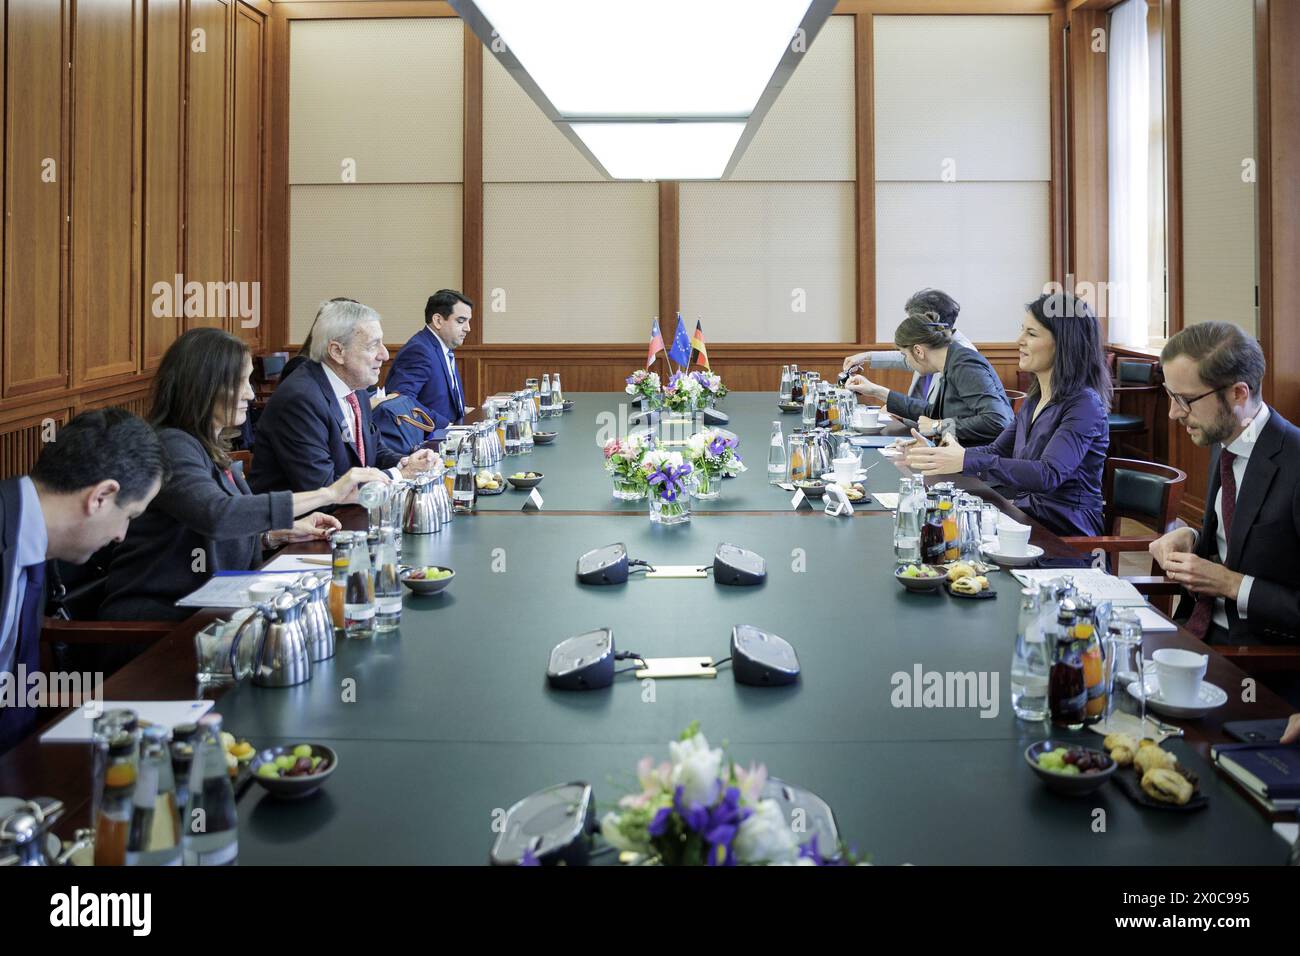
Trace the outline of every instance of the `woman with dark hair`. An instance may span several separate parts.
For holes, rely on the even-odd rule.
[[[301,493],[282,492],[254,495],[229,456],[222,434],[243,424],[253,392],[249,381],[253,365],[247,348],[239,338],[216,328],[196,328],[181,335],[166,352],[156,375],[151,421],[171,462],[171,475],[143,515],[132,522],[126,537],[113,556],[107,576],[107,596],[99,614],[106,620],[165,620],[185,618],[192,610],[175,607],[174,601],[204,584],[215,571],[249,571],[261,562],[264,550],[289,542],[322,538],[341,525],[337,519],[314,509],[355,501],[358,486],[367,481],[389,479],[375,468],[354,468],[327,488]]]
[[[1042,296],[1028,305],[1019,340],[1019,368],[1035,376],[1026,399],[1013,422],[992,444],[966,449],[955,441],[933,447],[914,446],[907,452],[906,463],[924,475],[970,474],[1007,489],[1017,505],[1059,535],[1097,535],[1103,533],[1101,481],[1109,440],[1107,417],[1111,387],[1097,321],[1086,303],[1065,292]]]
[[[907,367],[920,376],[942,374],[934,398],[912,397],[873,383],[861,375],[855,375],[846,382],[846,388],[885,404],[891,414],[917,422],[921,433],[930,434],[945,420],[954,421],[957,441],[969,445],[982,445],[992,442],[1012,420],[1012,410],[1001,382],[992,367],[982,355],[955,342],[952,331],[935,312],[912,312],[900,323],[893,339]]]

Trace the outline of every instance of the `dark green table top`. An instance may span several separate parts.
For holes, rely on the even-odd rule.
[[[534,470],[546,475],[538,489],[544,500],[543,510],[622,512],[646,512],[647,502],[624,502],[611,497],[612,481],[603,466],[602,446],[609,437],[621,437],[641,426],[629,424],[629,417],[638,414],[626,394],[612,393],[574,393],[569,396],[575,403],[573,410],[557,418],[542,419],[536,429],[557,432],[557,438],[550,445],[537,445],[533,454],[506,458],[499,467],[503,474]],[[799,415],[783,415],[777,407],[775,394],[746,392],[729,394],[718,408],[731,419],[724,427],[739,436],[739,449],[748,470],[723,482],[720,499],[693,502],[693,511],[789,511],[792,492],[768,485],[766,469],[772,422],[780,419],[785,437],[801,425]],[[874,464],[863,483],[869,492],[897,492],[900,474],[895,466],[872,449],[863,449],[863,467]],[[478,507],[483,511],[521,510],[527,492],[508,489],[498,496],[480,496]],[[884,510],[870,496],[855,505],[855,512]]]
[[[401,632],[369,641],[345,641],[308,684],[278,691],[240,684],[217,703],[228,727],[255,741],[324,741],[340,749],[340,767],[320,797],[294,806],[277,806],[254,788],[241,804],[241,860],[246,863],[421,862],[482,863],[492,840],[491,813],[544,786],[575,779],[589,780],[607,805],[628,790],[637,758],[667,759],[667,742],[697,718],[711,742],[819,793],[835,810],[845,837],[883,863],[1280,863],[1286,850],[1257,812],[1181,742],[1171,745],[1201,776],[1212,806],[1197,815],[1138,810],[1113,786],[1096,798],[1076,801],[1050,795],[1023,764],[1022,750],[1047,730],[1015,721],[1009,706],[1009,669],[1017,612],[1017,586],[1006,572],[991,576],[999,598],[979,602],[906,593],[893,580],[888,520],[849,521],[807,514],[701,515],[684,527],[659,529],[640,516],[483,515],[457,520],[443,533],[405,540],[411,558],[455,567],[457,579],[443,596],[406,598]],[[613,626],[616,646],[650,656],[727,655],[732,624],[753,623],[787,638],[798,652],[804,676],[795,687],[763,689],[738,685],[725,664],[715,679],[637,681],[630,673],[600,692],[558,692],[543,677],[550,648],[564,638],[596,626]],[[603,589],[577,585],[573,565],[580,551],[618,540],[651,563],[707,563],[720,540],[763,553],[770,579],[758,589],[730,589],[706,580],[643,580]],[[978,706],[919,709],[893,706],[894,673],[910,673],[924,671],[983,673],[996,713],[982,717]],[[1107,834],[1090,830],[1094,807],[1107,810]],[[342,702],[346,678],[355,680],[355,702]]]

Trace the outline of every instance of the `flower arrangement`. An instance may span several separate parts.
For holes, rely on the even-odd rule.
[[[675,524],[690,520],[689,489],[693,466],[685,460],[680,452],[652,449],[643,456],[641,466],[648,489],[651,521],[664,524]]]
[[[621,850],[634,852],[669,865],[841,865],[858,862],[852,852],[827,847],[834,859],[821,855],[814,835],[804,841],[787,820],[777,801],[762,797],[768,778],[766,767],[753,765],[746,769],[726,759],[723,750],[711,748],[695,721],[677,740],[669,743],[670,760],[656,764],[649,755],[638,762],[637,777],[642,791],[620,798],[618,809],[603,816],[600,830],[606,841]]]
[[[713,405],[728,394],[728,390],[722,381],[720,376],[711,372],[695,371],[690,374],[699,382],[704,396]]]
[[[663,406],[670,410],[679,413],[696,411],[701,407],[705,399],[704,387],[696,375],[678,371],[673,373],[663,391]]]
[[[717,428],[694,433],[687,441],[686,459],[693,465],[696,481],[692,496],[703,499],[717,498],[720,493],[721,479],[727,476],[733,477],[747,469],[737,450],[738,440],[724,436]]]
[[[638,369],[625,379],[625,392],[630,395],[646,402],[648,408],[652,410],[662,406],[661,381],[658,373],[642,369]]]
[[[623,438],[611,438],[603,447],[605,469],[613,481],[613,496],[625,500],[640,500],[645,498],[647,493],[647,474],[641,465],[649,447],[645,439],[638,434]]]

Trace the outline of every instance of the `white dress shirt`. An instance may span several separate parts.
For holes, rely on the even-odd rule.
[[[1239,497],[1253,447],[1270,414],[1268,405],[1261,405],[1261,409],[1238,437],[1223,449],[1237,456],[1232,464],[1233,474]],[[1228,547],[1223,518],[1222,504],[1223,490],[1221,485],[1214,502],[1216,518],[1216,545],[1220,562],[1226,563]],[[1238,617],[1246,620],[1249,595],[1254,577],[1246,574],[1241,583],[1236,603]],[[1213,622],[1226,630],[1229,625],[1223,599],[1216,599],[1213,617]]]
[[[26,589],[26,569],[47,560],[48,534],[39,499],[33,481],[25,475],[19,480],[21,498],[13,577],[7,582],[6,597],[0,618],[0,672],[14,673],[18,619]]]
[[[351,389],[326,363],[321,363],[342,412],[343,436],[345,441],[359,448],[354,433],[354,414],[352,405],[348,398],[355,390]],[[400,468],[395,467],[386,470],[386,474],[395,479],[401,478]],[[369,396],[359,397],[358,402],[369,401]],[[376,467],[373,462],[367,461],[367,467]]]
[[[460,392],[452,352],[434,330],[431,325],[426,325],[426,330],[431,334],[441,349],[444,362],[444,366],[447,371],[453,389],[459,397],[460,404],[464,409],[464,396]]]

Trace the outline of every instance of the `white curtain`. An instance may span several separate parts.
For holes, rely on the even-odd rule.
[[[1146,0],[1126,0],[1111,9],[1107,41],[1108,93],[1109,293],[1102,304],[1109,317],[1110,341],[1125,346],[1147,346],[1149,333],[1150,283],[1148,256],[1148,180],[1150,156],[1149,68]]]

